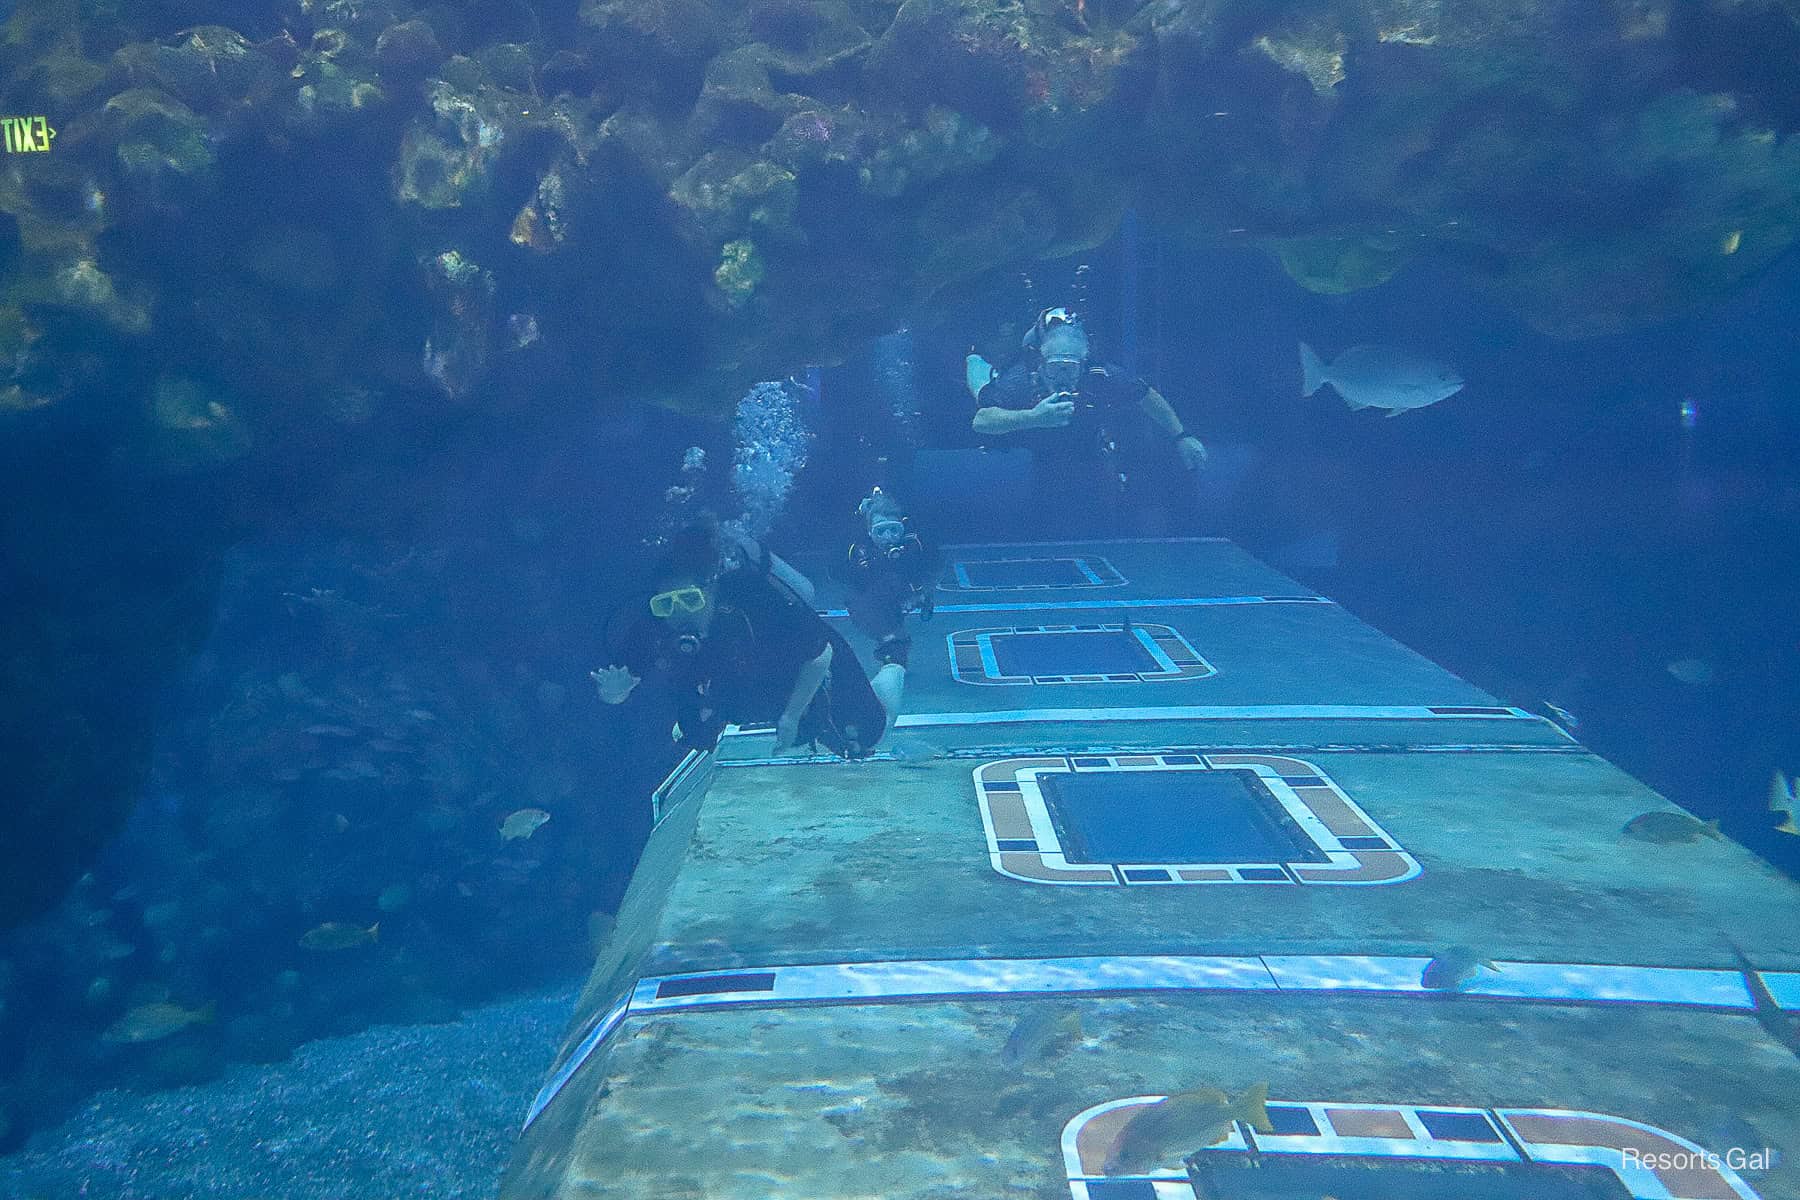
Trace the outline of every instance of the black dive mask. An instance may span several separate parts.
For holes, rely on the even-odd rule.
[[[1039,374],[1045,384],[1054,392],[1074,392],[1078,390],[1084,365],[1082,360],[1058,359],[1046,359],[1041,365]]]

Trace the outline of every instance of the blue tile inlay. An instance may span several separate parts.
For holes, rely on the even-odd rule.
[[[1166,765],[1197,765],[1202,761],[1198,755],[1165,755],[1161,757]]]
[[[1015,781],[1003,781],[1001,782],[987,782],[983,784],[984,791],[988,793],[1016,793],[1021,791],[1021,786]]]
[[[1034,839],[998,839],[995,844],[997,849],[1003,851],[1034,851],[1038,849],[1038,845]]]
[[[1267,1113],[1275,1136],[1315,1136],[1319,1134],[1319,1129],[1309,1110],[1303,1107],[1274,1104],[1268,1104]]]
[[[1088,758],[1077,758],[1073,760],[1074,766],[1078,767],[1094,767],[1105,768],[1111,765],[1111,759],[1095,757]]]
[[[1344,849],[1361,850],[1393,849],[1392,844],[1383,838],[1370,836],[1347,836],[1338,838]]]
[[[1432,1138],[1441,1140],[1482,1143],[1500,1143],[1502,1138],[1484,1115],[1477,1113],[1418,1110],[1416,1115]]]
[[[1289,878],[1285,871],[1275,868],[1248,867],[1240,869],[1238,873],[1240,878],[1247,881],[1270,881],[1287,882]]]
[[[1150,1180],[1091,1180],[1086,1184],[1089,1200],[1158,1200],[1155,1186]]]
[[[777,975],[773,971],[669,978],[661,982],[656,991],[657,998],[752,992],[773,992]]]
[[[1171,877],[1168,871],[1157,869],[1124,869],[1124,876],[1128,882],[1168,882]]]
[[[1319,785],[1322,781],[1315,775],[1301,775],[1299,776],[1283,776],[1279,778],[1281,782],[1291,787],[1306,787]]]

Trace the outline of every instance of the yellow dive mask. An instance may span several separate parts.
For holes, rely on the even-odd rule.
[[[701,587],[691,585],[656,594],[650,598],[649,607],[654,616],[661,619],[669,619],[677,610],[687,613],[698,613],[706,607],[706,595]]]

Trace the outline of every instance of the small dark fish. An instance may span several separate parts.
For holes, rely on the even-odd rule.
[[[1655,844],[1679,844],[1693,842],[1705,837],[1724,840],[1719,821],[1715,819],[1703,822],[1685,813],[1665,810],[1656,810],[1639,814],[1624,825],[1622,831],[1626,836]]]
[[[340,922],[327,922],[310,930],[300,938],[299,945],[307,950],[323,952],[348,950],[376,943],[379,937],[379,921],[366,928],[352,924]]]
[[[131,1010],[110,1026],[101,1036],[103,1041],[115,1044],[138,1044],[162,1040],[192,1026],[209,1023],[215,1019],[216,1006],[210,1003],[199,1009],[188,1009],[172,1003],[162,1002],[141,1005]]]
[[[1497,971],[1501,969],[1491,960],[1483,957],[1469,947],[1456,946],[1433,958],[1422,971],[1420,981],[1422,988],[1443,991],[1458,991],[1476,978],[1482,969]]]
[[[1083,1034],[1078,1010],[1071,1007],[1049,1006],[1035,1008],[1018,1020],[1000,1053],[1001,1064],[1016,1069],[1027,1063],[1049,1057],[1053,1049],[1068,1041],[1080,1038]]]

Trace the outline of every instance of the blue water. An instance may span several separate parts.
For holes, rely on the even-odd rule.
[[[527,979],[578,970],[587,959],[586,914],[615,905],[648,822],[640,798],[667,762],[664,700],[598,710],[586,673],[603,652],[597,619],[645,560],[688,446],[729,467],[734,449],[719,426],[652,412],[628,425],[597,419],[577,437],[551,427],[449,448],[455,487],[422,504],[385,538],[298,531],[235,551],[208,641],[164,704],[155,777],[129,829],[57,915],[9,939],[13,992],[69,1012],[57,1050],[14,1059],[8,1111],[40,1131],[5,1171],[50,1195],[79,1175],[105,1195],[159,1195],[131,1179],[174,1179],[206,1196],[260,1196],[245,1146],[287,1136],[266,1095],[305,1095],[282,1056],[361,1088],[367,1059],[311,1041],[379,1022],[447,1019]],[[1344,302],[1297,298],[1266,264],[1240,254],[1195,254],[1150,280],[1139,321],[1142,362],[1165,364],[1158,384],[1212,447],[1219,474],[1166,505],[1129,511],[1127,532],[1226,534],[1272,559],[1296,541],[1331,549],[1285,568],[1379,628],[1515,705],[1571,711],[1587,744],[1794,874],[1797,840],[1774,832],[1764,799],[1771,770],[1800,768],[1800,681],[1798,420],[1782,383],[1800,372],[1789,316],[1800,303],[1800,267],[1778,269],[1745,294],[1657,330],[1567,345],[1536,336],[1444,278],[1418,271]],[[808,457],[769,532],[778,551],[831,554],[890,450],[893,390],[865,359],[825,370],[808,408]],[[1398,331],[1457,363],[1471,382],[1462,395],[1391,421],[1296,395],[1298,338],[1338,347]],[[555,1038],[550,1014],[512,1043],[503,1094],[436,1107],[434,1118],[480,1142],[479,1171],[493,1171]],[[959,446],[960,331],[946,328],[911,339],[925,446]],[[145,981],[187,1006],[218,1003],[222,1020],[146,1049],[105,1047],[94,1040]],[[959,540],[1057,532],[1059,514],[989,495],[953,513],[917,495],[921,531]],[[383,945],[408,946],[409,967],[380,952],[322,963],[294,950],[299,934],[321,921],[382,922]],[[555,814],[532,840],[506,844],[486,831],[509,810],[535,804]],[[374,1178],[439,1168],[400,1149],[363,1164]],[[761,500],[776,503],[775,457],[741,459]],[[360,1132],[340,1123],[313,1132],[311,1143],[367,1148]],[[293,807],[269,806],[267,780],[298,771]],[[422,1047],[479,1031],[437,1024],[416,1034]],[[1689,657],[1709,664],[1703,682],[1676,679],[1668,665]],[[231,1135],[201,1134],[207,1111],[228,1112]],[[134,948],[121,967],[105,967],[108,938]],[[392,913],[375,902],[397,884],[411,897]],[[728,480],[713,479],[702,502],[729,504]],[[175,972],[151,966],[163,946],[174,946]],[[82,999],[103,975],[114,998]],[[1118,246],[1094,254],[1103,280]],[[446,779],[460,801],[435,800]]]
[[[312,46],[321,7],[373,42],[385,9],[257,3],[242,15],[247,40],[296,43],[271,80],[309,79],[306,104],[264,113],[222,101],[210,131],[121,153],[78,140],[123,119],[97,88],[169,86],[198,104],[234,81],[234,56],[170,66],[190,30],[241,15],[199,0],[151,5],[137,31],[127,5],[81,3],[79,38],[0,45],[11,111],[49,114],[67,135],[41,164],[9,162],[0,243],[0,439],[9,504],[0,521],[9,751],[57,750],[11,789],[60,801],[24,827],[22,856],[76,862],[48,912],[0,935],[0,1197],[486,1196],[558,1037],[570,980],[592,961],[651,826],[645,796],[673,760],[671,697],[652,682],[620,709],[599,705],[589,672],[608,663],[607,627],[682,522],[711,511],[791,558],[839,562],[872,486],[903,498],[928,542],[1223,535],[1512,706],[1563,714],[1585,744],[1795,877],[1800,838],[1777,832],[1766,799],[1772,772],[1800,773],[1800,257],[1789,251],[1720,296],[1699,285],[1677,315],[1619,333],[1564,341],[1532,328],[1477,283],[1482,268],[1421,263],[1347,296],[1302,291],[1263,249],[1232,236],[1197,242],[1157,232],[1164,196],[1100,197],[1118,231],[1084,253],[968,275],[868,308],[843,297],[843,355],[821,365],[797,350],[764,380],[680,409],[646,403],[649,387],[733,338],[741,314],[680,280],[645,287],[640,237],[665,221],[667,181],[630,173],[586,219],[601,232],[577,250],[509,235],[558,134],[501,160],[490,194],[386,219],[408,126],[487,129],[471,112],[431,113],[428,88],[389,53],[373,122],[285,172],[230,173],[246,145],[290,149],[331,94],[331,36]],[[1183,472],[1166,437],[1116,414],[1122,466],[1107,478],[1060,478],[1022,453],[982,454],[971,428],[963,358],[977,344],[1004,364],[1038,310],[1057,303],[1082,308],[1099,355],[1152,382],[1211,453],[1200,473]],[[1468,386],[1443,402],[1390,420],[1299,389],[1299,342],[1332,354],[1361,343],[1402,344],[1456,365]],[[582,5],[433,5],[448,55],[533,46],[512,104],[534,106]],[[1746,147],[1794,125],[1787,61],[1758,65],[1722,33],[1692,87],[1742,88]],[[179,453],[230,455],[232,388],[279,397],[257,432],[278,468],[199,470],[144,429],[214,431]],[[913,167],[936,180],[995,150],[964,123],[943,123]],[[1030,635],[996,647],[1001,673],[1068,673],[1064,635]],[[744,203],[759,233],[787,204],[828,210],[855,175],[828,164],[818,186]],[[1523,242],[1554,205],[1608,204],[1560,175],[1516,200]],[[459,240],[482,267],[428,304],[417,276]],[[167,1004],[192,1022],[141,1044],[106,1036],[134,1011]],[[1116,638],[1073,670],[1126,673],[1154,664]],[[669,239],[714,279],[708,234],[682,226]],[[779,41],[799,6],[772,2],[745,19]],[[844,146],[824,113],[798,133],[827,158]],[[644,108],[661,120],[703,85],[699,71]],[[847,236],[807,244],[820,260],[862,262]],[[380,927],[349,945],[318,951],[309,934]],[[70,800],[58,785],[96,763],[100,785]],[[500,833],[524,809],[549,815],[527,839]],[[216,170],[250,189],[196,200]],[[63,398],[36,409],[6,390],[17,382]],[[107,297],[106,320],[77,323],[80,297]],[[0,0],[8,39],[36,10]],[[1282,135],[1305,141],[1305,120],[1282,109]],[[343,281],[379,277],[393,290],[363,295]],[[252,249],[243,221],[278,220]],[[867,289],[897,288],[871,259]],[[802,80],[774,72],[781,105]],[[157,45],[114,62],[138,33]],[[836,67],[805,84],[844,89]],[[1629,227],[1623,202],[1601,224]]]

